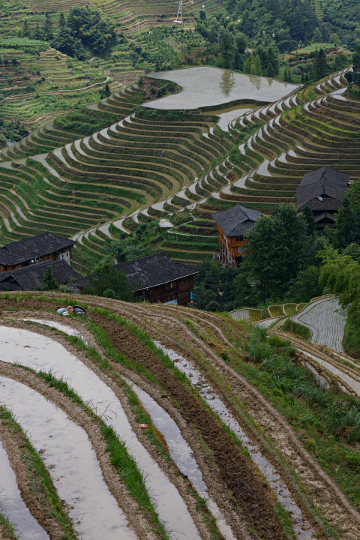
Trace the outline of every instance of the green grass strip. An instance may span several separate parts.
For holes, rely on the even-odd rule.
[[[48,518],[56,519],[60,526],[63,532],[63,540],[76,540],[77,537],[70,520],[64,510],[50,476],[41,458],[32,445],[21,427],[15,420],[11,412],[5,406],[0,405],[0,420],[7,428],[18,443],[21,439],[21,459],[25,466],[27,471],[31,471],[31,481],[29,484],[30,491],[36,495]]]
[[[124,442],[119,441],[117,434],[111,426],[107,426],[103,420],[95,414],[95,413],[68,384],[65,380],[56,378],[51,372],[36,371],[24,366],[19,366],[28,371],[30,371],[43,380],[51,387],[55,388],[87,412],[93,421],[99,426],[102,433],[107,442],[106,452],[109,452],[111,462],[115,467],[120,477],[124,483],[132,497],[137,501],[139,507],[148,518],[154,528],[154,532],[159,535],[165,540],[170,540],[170,535],[156,513],[153,502],[147,491],[142,473],[140,472],[134,459],[130,454]]]

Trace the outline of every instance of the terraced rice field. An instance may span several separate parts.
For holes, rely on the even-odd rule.
[[[342,312],[337,298],[325,298],[312,303],[292,318],[294,321],[306,326],[310,329],[312,334],[311,341],[313,343],[326,346],[339,352],[344,352],[342,342],[344,335],[344,330],[346,321],[346,317]]]
[[[9,59],[9,65],[0,64],[0,116],[7,121],[18,121],[22,123],[31,131],[37,128],[41,128],[52,121],[61,114],[65,113],[70,110],[79,108],[97,100],[99,95],[99,89],[103,87],[105,81],[109,79],[101,68],[89,63],[79,62],[51,48],[39,53],[39,57],[24,47],[24,50],[8,49],[1,49],[2,59]],[[18,65],[14,66],[11,61],[17,59]]]
[[[105,128],[85,138],[75,132],[67,130],[60,119],[9,149],[4,157],[14,161],[0,163],[4,241],[35,233],[42,229],[55,230],[78,240],[83,255],[75,257],[76,270],[84,271],[101,258],[106,238],[125,232],[129,233],[140,223],[166,218],[175,226],[164,232],[162,246],[174,259],[196,263],[210,259],[218,250],[218,241],[211,214],[237,203],[269,212],[284,202],[293,202],[296,188],[305,172],[326,165],[349,172],[352,179],[356,178],[358,167],[359,104],[343,95],[344,86],[343,71],[334,74],[316,85],[244,114],[244,109],[239,108],[240,119],[231,121],[227,135],[216,126],[221,111],[196,111],[190,115],[171,119],[134,114],[142,100],[140,90],[135,86],[119,92],[74,116],[74,121],[100,122]],[[236,140],[238,149],[231,161],[229,154]],[[72,216],[75,205],[78,211],[76,219]],[[61,209],[61,215],[54,214],[53,208]]]
[[[323,520],[344,539],[357,539],[360,528],[359,518],[337,486],[315,463],[284,419],[228,360],[242,357],[246,327],[231,319],[183,308],[136,305],[94,297],[68,298],[64,295],[34,293],[21,295],[11,293],[1,298],[0,341],[2,353],[0,361],[0,488],[2,495],[1,515],[9,518],[22,538],[63,538],[80,539],[117,538],[230,539],[307,540],[327,537],[321,524]],[[88,316],[83,319],[63,318],[56,314],[56,308],[71,301],[85,303]],[[35,492],[30,489],[29,474],[38,487]],[[36,458],[37,467],[27,467]],[[42,487],[46,477],[47,491]]]
[[[141,30],[145,30],[165,24],[172,24],[176,17],[179,4],[178,0],[153,0],[149,1],[139,0],[135,3],[129,0],[124,0],[120,3],[114,0],[77,0],[76,6],[87,6],[98,9],[115,23],[117,32],[124,32],[131,35]],[[34,29],[36,22],[42,23],[44,13],[48,11],[54,24],[58,24],[59,13],[67,14],[73,6],[72,2],[68,0],[27,0],[27,2],[16,2],[5,4],[1,19],[4,30],[4,35],[16,35],[16,27],[22,25],[26,16],[30,27]],[[183,5],[183,12],[184,22],[187,26],[193,24],[195,14],[205,5],[206,12],[210,14],[219,10],[219,4],[214,0],[184,0]]]
[[[6,151],[0,166],[2,200],[1,209],[3,239],[8,241],[45,230],[53,230],[77,240],[81,248],[75,255],[74,261],[77,271],[84,272],[103,256],[104,244],[107,238],[130,232],[139,224],[166,218],[175,226],[164,231],[161,247],[174,259],[195,263],[211,259],[218,250],[218,239],[210,214],[238,203],[269,213],[279,204],[294,201],[296,188],[305,172],[326,165],[348,172],[356,180],[358,167],[359,104],[344,95],[345,83],[344,70],[330,76],[320,83],[270,104],[245,111],[243,103],[238,105],[240,118],[230,121],[227,133],[217,127],[221,111],[217,105],[210,112],[199,109],[184,116],[160,116],[167,113],[147,113],[140,116],[136,111],[145,98],[136,85],[113,94],[107,99],[73,114],[70,120],[58,119]],[[94,134],[84,137],[75,130],[79,122],[94,126]],[[229,155],[235,141],[237,150]],[[97,125],[105,126],[99,131],[95,129]],[[224,104],[224,111],[229,111],[229,105]],[[62,213],[54,213],[54,207]],[[74,219],[75,206],[78,214]]]

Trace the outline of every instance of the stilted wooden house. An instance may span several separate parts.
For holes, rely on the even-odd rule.
[[[246,208],[239,205],[211,215],[215,221],[219,236],[220,246],[220,260],[222,264],[235,267],[239,266],[242,260],[242,252],[246,245],[246,234],[255,224],[261,214],[259,211]]]
[[[336,225],[335,220],[335,216],[341,206],[350,182],[350,177],[348,173],[340,172],[326,166],[314,171],[309,172],[304,175],[296,191],[296,197],[297,207],[300,212],[304,211],[305,206],[309,205],[313,213],[315,220],[317,229],[322,230],[327,226],[333,229]]]

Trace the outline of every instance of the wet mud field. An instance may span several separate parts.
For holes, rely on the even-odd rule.
[[[0,301],[0,534],[4,538],[47,539],[144,539],[306,540],[333,537],[355,540],[360,537],[360,517],[343,492],[308,451],[286,420],[262,394],[234,369],[231,361],[246,362],[245,347],[249,328],[231,319],[186,308],[129,304],[104,298],[82,297],[37,293],[21,296],[10,293]],[[60,317],[55,309],[71,302],[85,304],[88,316],[82,319]]]

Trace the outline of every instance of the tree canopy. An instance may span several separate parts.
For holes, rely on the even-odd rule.
[[[90,286],[85,288],[85,293],[97,296],[108,297],[130,302],[134,302],[138,299],[134,291],[134,287],[129,285],[127,277],[112,265],[110,264],[105,264],[96,270],[96,274],[87,276],[90,282]]]

